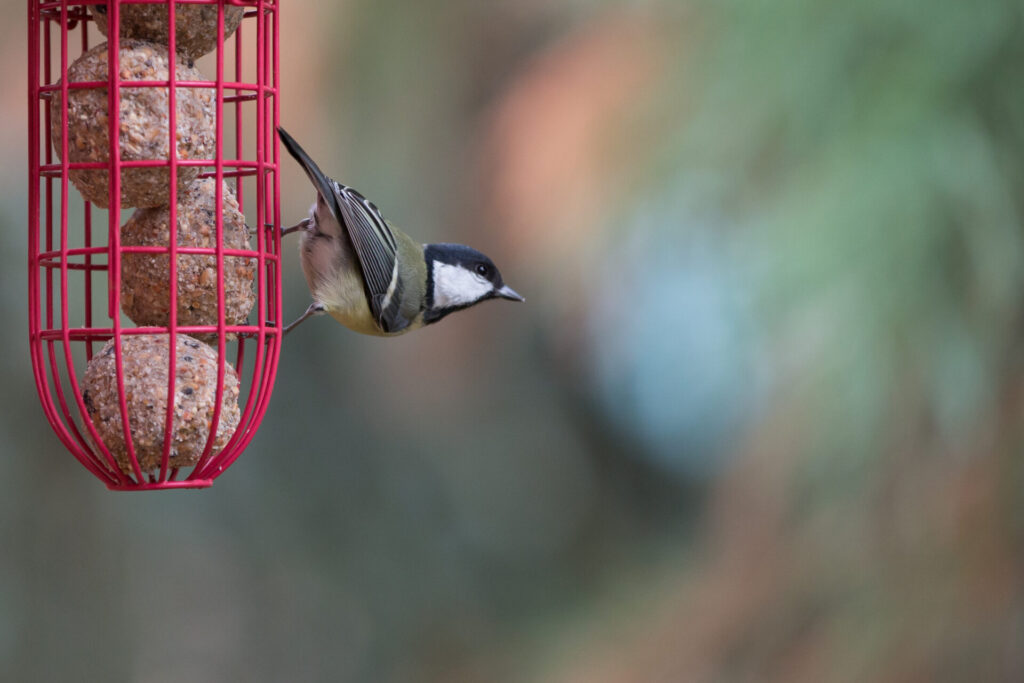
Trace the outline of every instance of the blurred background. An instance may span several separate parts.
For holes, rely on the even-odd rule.
[[[490,254],[527,304],[492,303],[392,341],[360,337],[321,317],[287,339],[270,411],[250,448],[212,489],[198,492],[110,493],[66,453],[42,415],[29,367],[26,301],[25,7],[15,5],[1,27],[0,57],[9,87],[2,93],[0,240],[4,392],[0,396],[0,679],[7,681],[526,681],[624,683],[655,681],[1024,681],[1024,192],[1024,5],[1008,0],[984,3],[805,0],[562,0],[287,2],[282,9],[283,122],[334,177],[371,196],[389,218],[423,241],[463,241]],[[298,166],[284,164],[284,223],[304,217],[312,197]],[[285,318],[299,315],[309,302],[293,244],[286,245]]]

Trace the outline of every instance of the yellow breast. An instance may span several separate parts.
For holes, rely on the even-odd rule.
[[[333,278],[317,282],[314,293],[315,298],[325,306],[326,312],[342,324],[354,331],[364,334],[383,336],[383,334],[374,321],[365,297],[365,292],[361,278],[350,269],[345,268],[335,274]]]

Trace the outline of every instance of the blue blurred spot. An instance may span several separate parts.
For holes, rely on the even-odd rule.
[[[685,476],[708,477],[720,471],[751,413],[758,391],[755,373],[753,337],[738,265],[707,224],[693,226],[677,212],[661,212],[638,219],[623,244],[619,241],[606,256],[600,294],[590,313],[590,360],[600,402],[612,423],[644,445],[644,455],[665,469]]]

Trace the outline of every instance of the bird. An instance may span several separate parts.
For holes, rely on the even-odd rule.
[[[307,218],[281,231],[282,236],[300,231],[299,251],[303,272],[313,300],[305,313],[283,330],[287,335],[308,318],[325,313],[356,333],[386,337],[398,336],[442,320],[450,314],[496,298],[522,302],[526,299],[506,285],[491,259],[475,249],[457,243],[419,244],[384,218],[378,208],[357,191],[326,176],[296,140],[281,127],[277,129],[282,143],[307,174],[318,194]]]

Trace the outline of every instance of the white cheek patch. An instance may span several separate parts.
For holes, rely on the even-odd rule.
[[[434,308],[441,309],[468,305],[476,302],[491,292],[493,288],[491,283],[484,278],[462,267],[434,261],[433,266],[434,298]]]

